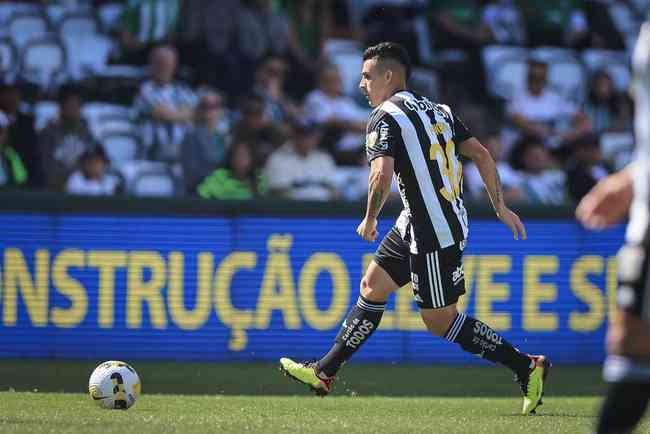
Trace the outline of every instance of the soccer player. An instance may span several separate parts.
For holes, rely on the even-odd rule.
[[[501,363],[513,371],[524,395],[522,414],[530,414],[541,403],[544,381],[551,365],[545,356],[534,356],[521,352],[486,324],[457,311],[456,302],[465,291],[462,255],[467,242],[468,218],[463,202],[460,156],[466,156],[475,162],[484,181],[497,216],[512,232],[515,239],[527,237],[519,217],[505,205],[495,163],[488,152],[446,105],[437,104],[408,90],[406,84],[410,71],[410,61],[404,48],[395,43],[383,42],[364,51],[360,87],[374,110],[369,117],[366,140],[367,157],[371,165],[366,215],[356,231],[366,241],[373,242],[377,236],[377,219],[390,190],[393,173],[397,175],[398,185],[404,208],[394,226],[381,243],[361,282],[358,301],[348,314],[330,351],[315,363],[298,363],[284,357],[280,360],[281,368],[290,376],[307,385],[319,395],[323,396],[330,392],[337,371],[362,345],[378,327],[389,295],[410,281],[423,320],[430,332],[460,346],[464,350],[493,362]]]
[[[635,80],[634,93],[636,105],[635,114],[635,123],[637,150],[635,161],[623,170],[601,181],[581,202],[576,211],[577,218],[588,228],[599,229],[621,221],[630,210],[630,219],[627,227],[625,244],[618,254],[618,278],[617,311],[608,331],[607,340],[607,357],[604,368],[604,378],[611,384],[601,410],[597,430],[598,434],[628,433],[632,431],[646,410],[650,396],[650,281],[649,266],[650,256],[649,221],[650,153],[650,21],[646,21],[642,28],[633,58]]]

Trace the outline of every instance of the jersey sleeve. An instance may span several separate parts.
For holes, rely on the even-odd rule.
[[[453,127],[454,139],[455,143],[459,144],[473,136],[462,120],[454,113],[453,115]]]
[[[390,114],[383,113],[381,114],[373,114],[368,125],[366,135],[366,154],[369,163],[376,158],[382,156],[389,156],[395,158],[397,150],[403,147],[403,143],[400,126]]]

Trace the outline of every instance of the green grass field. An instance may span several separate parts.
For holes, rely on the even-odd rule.
[[[600,379],[600,367],[557,367],[551,372],[544,402],[537,415],[524,417],[518,414],[521,404],[517,389],[506,369],[486,367],[402,366],[388,365],[351,365],[346,367],[332,396],[322,399],[311,396],[305,389],[280,374],[274,366],[265,364],[211,364],[133,363],[143,380],[143,396],[133,408],[127,411],[108,411],[97,408],[85,393],[88,376],[96,364],[87,362],[0,361],[0,433],[229,433],[248,432],[271,433],[498,433],[590,433],[604,387]],[[646,420],[637,432],[650,434],[650,421]]]

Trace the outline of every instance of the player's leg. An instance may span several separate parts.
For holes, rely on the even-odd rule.
[[[495,363],[499,363],[511,369],[522,388],[525,396],[523,412],[527,414],[534,410],[541,398],[544,378],[549,369],[545,356],[531,356],[520,351],[488,325],[470,316],[457,311],[456,303],[461,295],[465,293],[465,286],[462,264],[462,252],[456,245],[430,253],[411,256],[412,273],[417,274],[418,285],[414,287],[415,300],[420,308],[422,318],[430,332],[460,346],[463,350]]]
[[[374,332],[379,326],[388,296],[410,280],[408,246],[401,238],[397,230],[393,228],[382,241],[360,284],[360,295],[355,305],[347,315],[333,345],[326,355],[315,363],[299,363],[287,358],[281,358],[281,367],[287,374],[309,386],[319,395],[326,395],[331,389],[333,379],[340,368],[362,345]]]
[[[634,429],[646,410],[650,396],[650,320],[650,288],[648,282],[650,262],[648,246],[626,245],[619,254],[619,287],[617,299],[619,307],[608,331],[607,342],[608,355],[604,369],[604,375],[610,386],[602,406],[597,429],[597,434],[629,433]]]

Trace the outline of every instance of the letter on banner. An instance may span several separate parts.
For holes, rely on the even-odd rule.
[[[494,312],[492,309],[492,303],[507,301],[510,297],[510,286],[506,283],[495,283],[492,277],[496,274],[505,274],[511,272],[511,256],[483,256],[479,257],[480,263],[478,270],[478,275],[476,285],[476,308],[475,312],[478,319],[489,324],[494,330],[510,330],[511,326],[511,315],[507,312]]]
[[[143,303],[147,302],[149,311],[151,323],[154,328],[163,329],[167,327],[167,320],[165,306],[161,291],[165,283],[165,263],[161,255],[154,251],[136,251],[129,254],[129,264],[127,276],[128,287],[127,296],[127,328],[140,328],[142,324],[142,315]],[[150,269],[150,280],[144,281],[144,269]]]
[[[34,269],[35,279],[33,280],[22,252],[18,249],[12,248],[6,248],[4,258],[5,267],[4,274],[3,303],[4,312],[3,321],[4,326],[16,326],[17,316],[18,292],[22,296],[31,324],[36,327],[43,327],[47,325],[48,319],[49,289],[49,251],[42,249],[37,250],[35,254],[35,262]]]
[[[540,311],[540,304],[554,302],[557,298],[557,286],[553,283],[544,283],[540,281],[541,275],[552,275],[557,273],[558,269],[558,260],[557,256],[527,256],[524,261],[523,316],[523,329],[531,331],[552,331],[557,330],[559,321],[557,313]]]
[[[52,267],[52,279],[53,285],[59,292],[70,300],[70,307],[64,308],[55,306],[51,310],[51,317],[52,323],[58,327],[67,328],[74,327],[80,324],[84,319],[87,313],[88,303],[88,298],[86,290],[82,283],[69,274],[69,267],[76,267],[80,268],[85,266],[85,255],[83,251],[76,249],[69,249],[61,252],[55,257]]]
[[[184,254],[181,252],[170,252],[168,259],[168,289],[167,293],[169,310],[171,318],[178,327],[184,330],[197,330],[204,326],[209,317],[211,309],[211,285],[213,266],[213,257],[211,253],[202,252],[198,256],[198,261],[196,285],[196,293],[193,309],[187,309],[185,305],[184,266]]]
[[[217,314],[220,321],[231,329],[231,335],[228,346],[230,351],[240,351],[247,347],[247,335],[246,330],[252,326],[253,322],[253,314],[252,310],[237,309],[232,303],[231,293],[233,277],[240,269],[246,269],[251,270],[255,268],[257,261],[256,252],[234,252],[227,256],[221,263],[217,271],[215,281],[215,297],[214,301]]]
[[[98,324],[100,328],[111,328],[114,324],[114,303],[115,273],[116,269],[126,267],[127,263],[127,254],[123,251],[90,251],[88,255],[88,266],[98,268],[99,272],[98,295]]]
[[[299,329],[301,324],[296,301],[294,280],[288,252],[292,244],[292,238],[290,234],[283,235],[274,234],[269,237],[267,242],[268,256],[263,279],[257,305],[256,329],[268,329],[273,311],[278,310],[283,313],[284,324],[287,329]]]
[[[350,281],[347,269],[344,263],[335,253],[316,253],[310,257],[303,267],[299,280],[299,289],[301,309],[306,322],[313,328],[317,330],[328,330],[338,325],[347,311],[350,294]],[[328,272],[332,280],[332,297],[330,305],[326,310],[320,310],[316,302],[315,284],[320,272]]]

